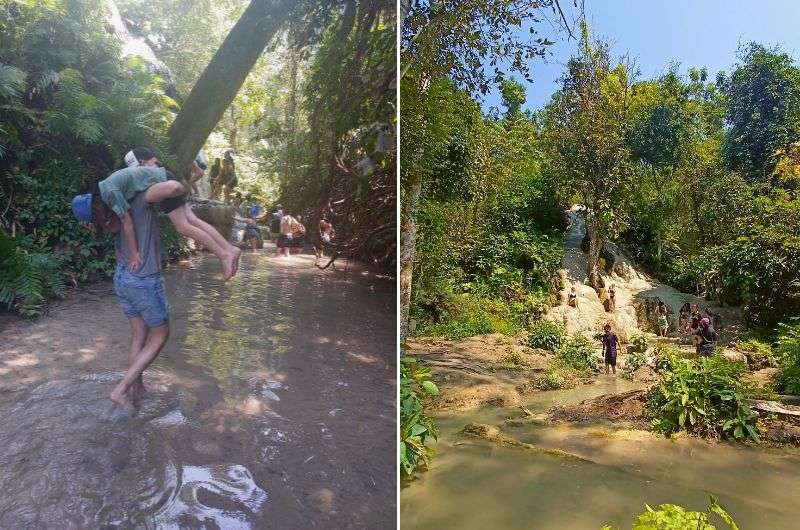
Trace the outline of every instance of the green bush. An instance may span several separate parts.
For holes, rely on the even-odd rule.
[[[563,345],[567,338],[566,332],[563,325],[554,322],[544,321],[535,321],[528,327],[528,343],[530,347],[555,351]]]
[[[769,367],[776,367],[777,360],[770,344],[752,338],[744,341],[739,344],[739,349],[743,350],[748,360],[748,365],[751,370],[757,370]]]
[[[427,468],[434,450],[426,445],[428,437],[437,440],[438,432],[434,423],[427,415],[423,405],[423,400],[426,395],[439,395],[439,390],[431,379],[429,369],[419,364],[416,359],[401,355],[400,362],[400,453],[401,475],[407,478],[412,476],[417,470]]]
[[[796,395],[800,395],[800,324],[795,323],[791,325],[784,324],[780,324],[778,328],[779,335],[777,341],[778,364],[779,368],[777,376],[777,390],[782,393]]]
[[[513,334],[520,328],[511,313],[509,308],[502,300],[486,298],[470,294],[453,295],[439,323],[421,326],[414,331],[416,336],[434,336],[457,340],[477,335],[492,333]]]
[[[14,240],[0,230],[0,303],[10,309],[14,309],[24,316],[35,316],[41,314],[49,297],[63,295],[65,287],[58,271],[58,262],[52,255],[41,253],[28,253],[18,246]]]
[[[649,341],[647,335],[643,333],[639,332],[635,332],[631,335],[629,343],[628,348],[629,353],[645,353],[649,345]]]
[[[575,387],[580,380],[587,374],[584,371],[576,369],[556,359],[552,362],[543,375],[537,377],[532,380],[532,386],[539,390],[555,390]]]
[[[748,437],[755,441],[759,440],[756,424],[757,414],[750,409],[745,400],[746,389],[743,382],[746,367],[739,363],[733,363],[722,357],[703,357],[693,360],[670,357],[669,366],[663,370],[661,381],[649,390],[647,396],[648,414],[653,418],[653,429],[667,435],[683,430],[692,434],[706,437],[740,439]]]
[[[709,506],[705,512],[690,511],[680,506],[672,504],[662,504],[656,510],[646,504],[646,511],[638,516],[631,530],[715,530],[716,526],[711,523],[711,516],[716,515],[730,530],[738,530],[738,527],[728,512],[718,504],[717,499],[712,496]],[[602,530],[614,530],[610,525],[605,525]]]
[[[595,355],[593,345],[591,341],[585,337],[578,335],[568,339],[556,350],[557,358],[567,366],[583,372],[588,372],[597,369],[598,360]]]
[[[624,371],[623,376],[630,379],[634,371],[647,363],[647,357],[645,351],[634,351],[627,356],[625,360]]]
[[[677,361],[681,359],[681,353],[680,349],[672,345],[661,343],[656,343],[653,348],[652,353],[655,363],[656,371],[662,372],[671,370]]]

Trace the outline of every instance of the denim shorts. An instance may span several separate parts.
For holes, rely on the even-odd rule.
[[[122,265],[118,265],[114,277],[114,288],[124,313],[128,318],[138,317],[142,318],[148,327],[156,327],[168,324],[169,320],[169,305],[166,295],[162,274],[158,273],[143,277],[134,276]]]

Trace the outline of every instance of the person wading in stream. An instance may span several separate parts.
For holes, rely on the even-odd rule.
[[[145,390],[142,374],[160,352],[169,337],[169,307],[161,271],[161,235],[157,212],[153,205],[164,199],[152,188],[140,193],[132,199],[129,210],[133,223],[142,265],[133,271],[127,270],[132,251],[121,233],[117,234],[115,244],[117,267],[114,277],[114,289],[119,299],[121,307],[131,326],[131,338],[129,354],[129,366],[123,378],[108,397],[115,403],[124,406],[137,404]]]
[[[609,368],[613,374],[616,374],[616,363],[617,351],[619,344],[618,338],[611,328],[611,324],[606,324],[604,327],[604,333],[601,338],[602,346],[602,350],[606,374],[609,374]]]

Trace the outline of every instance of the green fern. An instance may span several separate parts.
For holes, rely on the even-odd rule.
[[[39,315],[43,312],[48,298],[52,296],[63,296],[65,285],[58,271],[58,262],[52,255],[41,253],[28,253],[23,250],[4,232],[0,231],[0,304],[9,309],[15,310],[22,315],[30,317]]]
[[[0,63],[0,98],[7,99],[17,98],[21,96],[25,89],[26,83],[26,73],[22,70],[13,66]]]

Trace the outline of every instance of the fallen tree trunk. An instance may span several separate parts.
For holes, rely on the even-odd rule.
[[[800,417],[800,408],[795,407],[791,408],[786,408],[792,406],[790,405],[786,406],[776,401],[760,400],[747,400],[748,405],[753,409],[768,412],[784,415]]]

